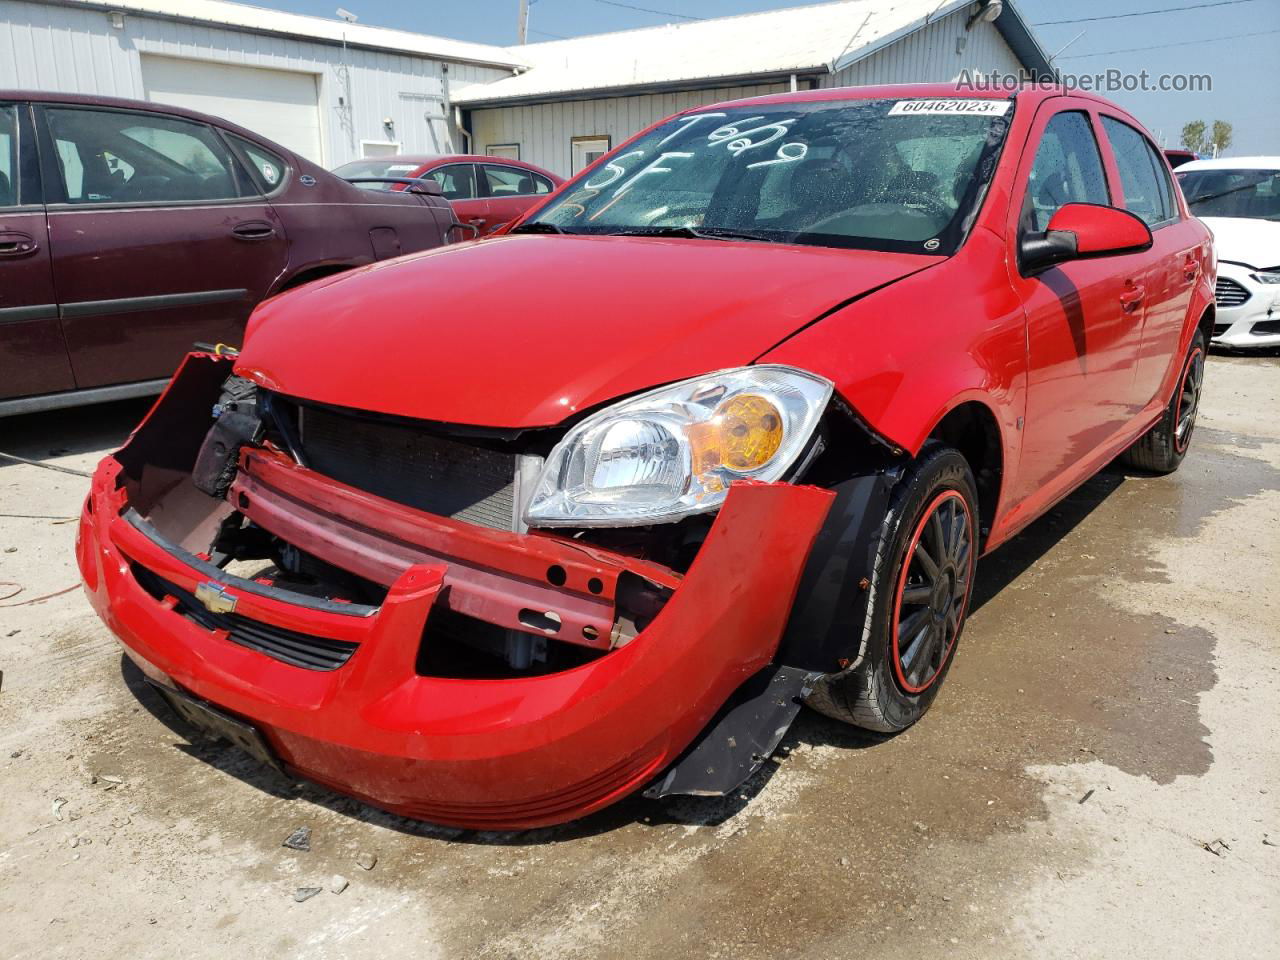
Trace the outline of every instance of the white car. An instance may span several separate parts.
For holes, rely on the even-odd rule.
[[[1217,307],[1212,343],[1234,347],[1259,347],[1280,346],[1280,156],[1198,160],[1179,166],[1175,172],[1191,209],[1214,233],[1219,265],[1216,289]]]

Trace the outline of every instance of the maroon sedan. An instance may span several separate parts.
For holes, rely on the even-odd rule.
[[[490,156],[456,154],[452,155],[402,155],[352,161],[334,169],[334,174],[370,188],[405,189],[397,180],[434,180],[442,187],[443,196],[451,202],[459,220],[476,228],[480,236],[490,233],[520,216],[563,182],[562,178],[546,170],[518,160]]]
[[[194,341],[239,343],[250,310],[271,295],[324,275],[457,240],[455,215],[434,181],[397,193],[363,191],[290,151],[226,121],[177,108],[110,98],[0,91],[0,415],[158,392]]]

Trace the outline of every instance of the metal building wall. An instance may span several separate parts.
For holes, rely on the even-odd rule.
[[[105,12],[18,0],[0,0],[0,88],[34,89],[147,99],[141,60],[143,53],[301,72],[314,75],[318,82],[323,164],[331,167],[358,156],[361,140],[398,140],[405,152],[446,152],[460,144],[444,97],[446,72],[452,89],[508,75],[504,70],[467,64],[445,63],[422,57],[340,46],[128,14],[120,31],[112,28]],[[387,116],[394,120],[394,134],[389,135],[382,122]]]
[[[610,135],[614,147],[647,125],[672,113],[702,104],[785,91],[790,85],[777,83],[671,93],[477,109],[470,114],[475,150],[484,153],[491,144],[520,144],[521,158],[565,176],[571,173],[571,138],[595,135]],[[1023,66],[993,24],[982,22],[965,32],[968,9],[942,18],[836,73],[818,78],[819,87],[858,85],[953,81],[964,68],[984,73],[996,70],[1015,73]],[[965,38],[963,51],[957,52],[957,40]]]
[[[470,116],[475,150],[482,153],[493,144],[521,144],[520,158],[564,176],[571,174],[571,138],[597,135],[610,137],[615,148],[633,134],[663,117],[698,105],[786,91],[790,88],[786,82],[699,90],[474,110]]]
[[[981,22],[968,31],[963,29],[970,10],[965,9],[944,17],[820,81],[822,87],[952,81],[957,79],[963,70],[986,73],[993,70],[1016,74],[1023,66],[993,23]],[[958,41],[964,38],[963,49],[958,49]]]

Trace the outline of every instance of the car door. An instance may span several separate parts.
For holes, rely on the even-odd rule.
[[[278,218],[218,133],[202,122],[157,112],[51,104],[37,108],[52,255],[53,278],[76,386],[82,388],[168,377],[194,341],[238,343],[248,314],[286,267],[288,242]]]
[[[1101,112],[1100,117],[1105,138],[1114,159],[1120,191],[1119,204],[1145,221],[1152,232],[1153,246],[1148,255],[1150,265],[1145,278],[1146,304],[1143,316],[1140,353],[1134,371],[1134,396],[1138,407],[1165,403],[1164,379],[1172,366],[1180,361],[1180,338],[1200,268],[1200,233],[1190,221],[1182,216],[1164,158],[1142,133],[1120,118]]]
[[[46,217],[40,190],[38,160],[28,104],[0,101],[0,399],[66,391],[75,386],[60,326],[52,279]]]
[[[484,232],[489,233],[514,220],[520,216],[542,197],[551,192],[555,188],[549,179],[524,168],[494,163],[481,163],[480,187],[487,195],[489,203],[489,220]]]
[[[477,177],[476,164],[468,162],[445,164],[428,171],[424,176],[434,179],[441,185],[444,198],[449,201],[459,222],[475,227],[480,235],[488,232],[490,219],[489,200],[481,194]],[[462,235],[469,238],[469,230]]]
[[[1134,418],[1133,370],[1141,340],[1142,287],[1149,263],[1143,253],[1065,262],[1027,277],[1016,265],[1019,239],[1029,232],[1043,231],[1056,210],[1070,201],[1110,205],[1112,196],[1099,146],[1095,120],[1088,105],[1057,98],[1042,105],[1018,168],[1008,226],[1012,283],[1025,308],[1027,324],[1028,394],[1021,455],[1011,502],[1025,501],[1034,513],[1040,503],[1051,502],[1097,466],[1096,455]]]

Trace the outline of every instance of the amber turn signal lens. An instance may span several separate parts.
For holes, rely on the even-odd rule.
[[[724,403],[710,420],[690,430],[694,469],[700,473],[721,467],[740,472],[750,472],[768,463],[781,446],[783,435],[783,418],[776,406],[764,397],[753,394],[738,394]]]

